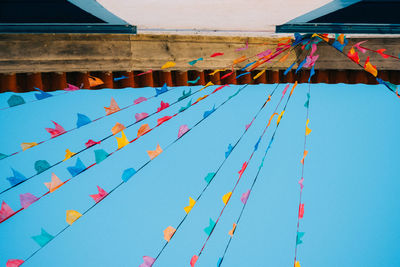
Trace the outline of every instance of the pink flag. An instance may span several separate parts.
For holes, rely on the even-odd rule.
[[[11,216],[11,215],[15,213],[14,212],[7,203],[3,201],[1,206],[0,213],[0,222],[4,221],[6,219]]]
[[[148,256],[143,256],[143,263],[138,266],[141,267],[151,267],[154,263],[156,259]]]
[[[307,56],[306,61],[306,62],[303,66],[306,68],[311,68],[315,63],[319,56],[320,55],[317,55],[313,56]]]
[[[166,102],[161,101],[160,106],[161,107],[157,108],[157,112],[159,112],[168,107],[169,107],[169,103],[164,103]]]
[[[267,49],[267,50],[262,52],[258,54],[257,55],[258,58],[262,58],[267,56],[271,54],[273,52],[269,49]]]
[[[253,119],[250,123],[245,126],[246,130],[248,130],[248,129],[252,124],[255,119],[254,117]]]
[[[352,46],[356,48],[360,51],[360,52],[365,53],[367,50],[364,48],[360,46],[362,44],[368,41],[367,40],[359,42]]]
[[[316,51],[317,50],[317,46],[316,43],[313,43],[311,47],[311,51],[310,56],[312,57]]]
[[[78,87],[67,83],[67,88],[63,89],[66,91],[73,91],[80,90],[80,88]]]
[[[304,185],[303,184],[304,178],[303,177],[299,180],[298,184],[299,183],[301,190],[303,189]]]
[[[290,84],[288,83],[284,89],[282,93],[282,97],[286,94],[288,87],[289,89]]]
[[[239,48],[235,50],[236,52],[241,51],[248,49],[248,41],[246,41],[245,47]]]
[[[147,116],[148,118],[148,113],[142,112],[144,113],[136,113],[135,116],[137,122],[142,120],[146,118]]]
[[[52,121],[55,126],[55,128],[54,129],[50,128],[45,128],[47,132],[49,132],[51,134],[51,138],[53,138],[60,135],[65,133],[66,132],[64,128],[60,125],[57,123],[53,121]]]
[[[103,198],[107,196],[108,193],[104,190],[101,187],[97,186],[99,194],[98,192],[98,194],[90,195],[96,203],[100,202]]]
[[[92,139],[89,139],[85,144],[86,148],[88,148],[96,144],[100,144],[102,142],[98,141],[100,142],[93,141]]]
[[[179,138],[187,132],[189,131],[189,129],[187,125],[181,125],[178,132],[178,138]]]
[[[20,194],[20,200],[21,206],[25,209],[30,206],[30,205],[40,199],[30,193]]]
[[[23,261],[25,260],[17,259],[9,259],[6,264],[6,267],[18,267],[25,262]]]
[[[249,196],[250,194],[250,188],[248,191],[242,194],[241,198],[240,198],[243,204],[246,204]]]
[[[239,179],[241,177],[247,166],[247,162],[244,162],[241,169],[238,173],[239,173]]]
[[[134,103],[135,105],[145,101],[148,99],[144,97],[140,97],[136,99],[135,98]]]
[[[67,87],[63,90],[68,91],[74,91],[82,89],[77,86],[67,83]]]
[[[151,69],[147,71],[136,75],[137,76],[139,76],[153,72],[152,71],[152,69]]]
[[[197,262],[198,258],[198,255],[194,255],[191,259],[190,263],[191,267],[194,267],[196,262]]]

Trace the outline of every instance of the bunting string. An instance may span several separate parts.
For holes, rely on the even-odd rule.
[[[95,203],[83,212],[75,221],[81,218],[100,203],[104,199],[110,195],[123,185],[126,181],[122,181],[112,189],[98,201],[95,201]],[[61,230],[56,234],[46,243],[42,246],[36,250],[29,256],[25,259],[25,263],[26,262],[30,259],[38,252],[42,249],[46,247],[48,243],[49,243],[64,232],[65,230],[69,228],[73,224],[68,224]],[[189,129],[179,137],[165,147],[163,151],[164,152],[166,151],[185,135],[197,126],[207,118],[208,116],[202,118]],[[214,111],[211,115],[217,110],[224,105],[230,100],[236,96],[245,89],[248,85],[249,84],[245,84],[245,85],[238,89],[238,91],[229,97],[216,107]],[[152,161],[152,159],[150,159],[140,167],[136,170],[135,174],[139,172],[140,171]]]
[[[171,116],[165,116],[158,120],[158,124],[151,128],[146,129],[146,131],[132,140],[128,141],[123,131],[121,131],[122,137],[120,138],[116,137],[118,142],[118,148],[114,151],[109,154],[103,150],[104,151],[101,159],[97,159],[97,154],[96,157],[96,161],[87,167],[84,167],[79,170],[78,173],[72,174],[72,177],[64,182],[63,181],[63,185],[80,174],[103,161],[125,146],[134,142],[144,135],[150,132],[172,118],[183,112],[192,106],[203,100],[207,97],[217,92],[226,86],[220,86],[211,93],[202,97],[192,104],[189,100],[190,106],[189,104],[187,108],[181,109],[178,112]],[[14,213],[6,218],[0,222],[1,223],[5,221],[21,211],[27,208],[22,207]],[[36,200],[37,201],[51,192],[51,188]],[[124,138],[124,144],[122,145],[120,144],[119,139]],[[79,157],[76,163],[80,162]],[[30,179],[34,177],[32,176]],[[80,164],[83,165],[83,163]],[[53,181],[53,176],[52,179]]]
[[[83,88],[83,84],[82,83],[80,87],[67,83],[67,87],[63,89],[63,92],[56,95],[53,95],[40,89],[36,87],[33,88],[39,92],[35,94],[36,99],[29,101],[27,101],[23,100],[23,103],[21,102],[16,105],[12,105],[7,107],[0,108],[0,111],[3,110],[12,108],[18,106],[22,104],[26,104],[46,99],[50,97],[54,97],[53,98],[58,96],[63,95],[77,91],[82,89]],[[151,68],[150,70],[132,76],[140,76],[144,74],[150,73],[152,72]],[[114,81],[118,81],[129,77],[124,76],[120,76],[122,77],[114,78]],[[99,79],[89,75],[89,79],[92,78]],[[93,87],[95,86],[90,86]]]
[[[234,229],[230,235],[230,237],[225,247],[222,257],[219,258],[217,265],[217,267],[220,267],[222,264],[227,251],[233,238],[234,232],[237,228],[239,224],[241,218],[246,207],[248,200],[259,176],[260,171],[263,167],[264,162],[270,148],[274,140],[277,130],[279,127],[292,94],[297,84],[298,83],[295,83],[292,88],[292,90],[287,99],[283,109],[281,113],[282,115],[281,119],[275,128],[268,145],[265,151],[258,169],[256,174],[253,180],[249,190],[245,193],[244,194],[245,197],[242,196],[241,201],[242,199],[243,204],[242,208],[236,221],[234,225]]]
[[[225,204],[221,210],[221,211],[216,221],[214,222],[210,219],[210,227],[208,231],[208,235],[205,241],[198,254],[193,256],[191,259],[191,263],[192,267],[193,267],[195,263],[201,255],[208,241],[212,234],[222,215],[225,209],[229,202],[230,197],[234,192],[241,179],[242,176],[246,169],[248,165],[251,161],[256,150],[256,145],[247,161],[243,164],[242,168],[239,172],[239,175],[237,180],[234,186],[230,192],[229,191],[229,195],[227,198],[224,202]],[[271,119],[277,114],[276,112],[284,97],[286,93],[287,89],[287,87],[286,86],[282,93],[282,96],[279,101],[274,110],[270,120],[269,122],[264,129],[258,140],[262,140],[264,135],[269,127],[270,125]]]
[[[301,244],[301,236],[305,234],[303,232],[300,236],[299,228],[300,230],[300,219],[302,219],[304,214],[304,205],[302,202],[303,185],[304,177],[305,160],[305,156],[303,156],[303,158],[301,161],[301,177],[299,181],[300,188],[299,199],[299,206],[297,219],[296,236],[295,249],[294,262],[294,266],[296,267],[300,267],[300,265],[298,261],[297,262],[297,257],[298,245]],[[303,155],[306,155],[309,153],[306,149],[307,143],[307,138],[311,131],[308,126],[309,120],[309,109],[311,94],[311,88],[310,84],[308,84],[308,88],[307,99],[305,104],[306,110],[307,108],[306,115],[305,132],[304,136]]]
[[[91,121],[91,120],[87,118],[87,121],[82,125],[71,129],[66,131],[62,128],[62,132],[54,135],[52,134],[50,138],[44,140],[39,142],[34,142],[34,145],[27,146],[23,147],[21,144],[23,150],[20,150],[8,155],[2,154],[0,160],[10,157],[22,152],[31,147],[40,145],[61,135],[68,133],[92,122],[96,121],[119,111],[124,110],[142,102],[156,97],[160,94],[166,90],[166,85],[165,83],[162,89],[161,87],[161,93],[156,89],[156,94],[146,99],[142,97],[136,100],[141,100],[136,103],[136,101],[134,103],[122,108],[116,107],[118,108],[111,113],[106,113],[106,115],[95,119]],[[278,44],[275,53],[271,53],[266,56],[261,57],[261,59],[264,59],[263,62],[257,65],[263,64],[271,60],[283,52],[290,48],[290,45],[286,44]],[[263,53],[259,53],[248,57],[243,56],[241,61],[236,60],[230,65],[226,68],[232,67],[232,72],[229,73],[220,78],[219,81],[221,81],[232,74],[233,74],[233,66],[242,62],[258,56]],[[48,97],[53,96],[37,88],[42,94],[48,95]],[[243,75],[250,74],[250,72],[244,73],[236,77],[236,80]],[[170,67],[174,65],[171,63],[163,66]],[[210,81],[206,86],[213,85]],[[137,75],[145,74],[149,72],[145,72]],[[244,69],[251,65],[247,64]],[[189,81],[188,83],[193,83],[193,81]],[[250,70],[252,70],[256,67],[254,67]],[[116,106],[116,102],[114,100],[115,104]],[[113,104],[113,97],[112,102]],[[79,119],[79,112],[78,117]]]
[[[268,97],[268,98],[262,105],[257,112],[253,118],[252,122],[246,127],[242,134],[237,140],[234,145],[229,147],[226,153],[225,157],[215,172],[207,174],[205,178],[207,183],[203,189],[197,197],[194,203],[198,203],[201,198],[211,183],[216,177],[220,170],[228,159],[236,147],[240,142],[244,136],[248,131],[252,124],[257,118],[261,112],[266,106],[271,99],[279,85],[278,83]],[[193,207],[191,207],[186,213],[184,217],[181,219],[173,233],[169,236],[169,240],[166,241],[163,246],[154,259],[154,263],[158,259],[171,240],[184,222],[188,216],[190,212]]]
[[[90,145],[83,149],[75,153],[71,153],[69,157],[67,158],[69,159],[77,155],[91,147],[101,143],[114,135],[114,132],[113,135],[109,135],[97,142],[92,142]],[[0,192],[0,195],[5,192],[22,183],[38,175],[38,173],[37,173],[28,178],[22,177],[24,178],[15,183],[10,187]],[[183,94],[184,98],[182,97],[178,99],[179,100],[175,102],[170,105],[171,106],[183,99],[193,95],[199,91],[200,91],[209,86],[213,84],[208,83],[208,84],[199,90],[189,95],[185,95],[183,90]],[[278,44],[277,52],[278,51],[285,50],[285,51],[290,48],[290,46],[288,47],[286,42],[284,48],[282,48],[281,44]],[[156,93],[155,97],[160,94],[166,92],[167,88],[162,89],[158,90],[156,88]],[[52,165],[48,166],[46,170],[47,170],[63,162],[65,159],[59,161]],[[125,127],[128,128],[136,124],[139,121],[137,121],[127,126]],[[153,115],[158,112],[155,112],[151,114],[146,117],[150,117]],[[223,77],[219,79],[220,81],[225,77]],[[295,47],[293,47],[289,50],[291,50]],[[47,140],[51,140],[53,138],[51,138]],[[165,85],[164,83],[164,87],[166,87]],[[139,102],[139,103],[143,101],[143,100]],[[97,120],[101,118],[96,119]],[[124,107],[127,108],[129,107]],[[0,159],[1,161],[1,156]]]
[[[118,106],[118,109],[113,112],[97,118],[93,120],[88,120],[83,124],[71,129],[62,131],[62,133],[57,135],[53,135],[49,138],[41,141],[39,142],[34,142],[37,144],[34,146],[37,146],[54,139],[55,138],[61,136],[61,135],[69,133],[75,130],[90,124],[94,122],[114,114],[124,110],[129,109],[129,108],[137,105],[145,101],[155,98],[159,95],[157,92],[156,94],[148,98],[140,98],[141,101],[139,103],[135,102],[124,107],[120,108]],[[22,149],[11,154],[6,156],[7,157],[0,158],[0,160],[2,160],[18,154],[26,150],[27,149]],[[167,90],[168,92],[173,90],[177,88],[172,88],[174,89]],[[166,85],[164,85],[164,88],[166,88]],[[156,113],[152,113],[151,115],[155,114]],[[111,101],[113,102],[113,97]],[[178,102],[177,100],[175,103]],[[115,100],[114,101],[116,104]],[[79,119],[79,114],[78,117]]]
[[[369,73],[375,77],[378,83],[385,85],[386,88],[393,93],[399,98],[400,98],[400,94],[398,92],[397,86],[390,83],[381,79],[382,78],[377,78],[378,74],[378,71],[376,67],[369,62],[369,58],[368,56],[364,66],[360,65],[360,60],[358,56],[357,51],[356,53],[353,47],[349,50],[349,52],[347,56],[343,51],[344,50],[336,49],[336,50],[347,58],[349,59],[356,64],[365,71]],[[321,38],[321,35],[317,34],[315,34],[316,36],[320,38],[326,43],[330,46],[333,47],[326,38]],[[358,48],[365,49],[364,47],[357,46],[360,47]]]

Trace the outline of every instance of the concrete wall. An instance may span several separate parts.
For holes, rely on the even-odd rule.
[[[277,38],[259,37],[198,36],[188,35],[148,35],[96,34],[4,34],[0,36],[0,73],[54,72],[91,71],[119,71],[146,70],[150,69],[159,70],[166,61],[176,61],[176,66],[170,70],[199,70],[224,68],[232,64],[233,60],[243,55],[252,56],[269,48],[274,48],[278,42]],[[317,52],[320,56],[316,65],[316,69],[355,70],[360,68],[333,48],[321,43]],[[375,38],[367,40],[366,46],[373,49],[386,48],[389,54],[396,55],[400,53],[399,38]],[[397,59],[385,59],[375,53],[369,53],[372,64],[377,65],[380,70],[400,70],[400,65]],[[286,62],[273,65],[275,69],[285,69],[292,63],[296,56],[293,52]],[[243,47],[247,40],[250,48],[241,52],[234,52],[236,48]],[[188,62],[199,57],[205,58],[193,66],[189,66]],[[224,52],[224,56],[210,58],[209,56],[216,52]],[[238,70],[250,61],[246,61],[234,67]],[[351,39],[348,43],[352,44],[365,39]],[[362,63],[365,59],[367,54],[360,54]],[[345,49],[346,53],[350,46],[348,45]]]

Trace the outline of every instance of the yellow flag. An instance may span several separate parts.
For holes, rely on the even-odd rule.
[[[222,198],[223,201],[226,206],[232,194],[232,192],[229,192],[225,194]]]
[[[28,143],[21,143],[21,147],[23,151],[24,151],[37,145],[39,145],[35,142],[32,142]]]
[[[185,207],[184,208],[185,212],[188,214],[194,206],[196,202],[195,200],[190,197],[189,198],[189,205]]]
[[[167,62],[160,68],[164,69],[173,67],[177,64],[175,62],[169,61]]]
[[[280,122],[283,115],[285,111],[286,110],[282,110],[282,111],[278,117],[277,121],[277,125],[279,125]]]
[[[229,232],[228,234],[231,236],[233,236],[234,233],[237,225],[235,224],[237,223],[233,223],[233,227]]]
[[[121,131],[125,129],[126,129],[124,125],[118,122],[115,124],[116,125],[112,127],[111,131],[113,135],[115,135]]]
[[[209,96],[207,95],[203,95],[205,96],[200,97],[195,101],[198,102],[206,98],[207,97]]]
[[[123,131],[121,131],[121,137],[116,137],[118,146],[118,150],[119,149],[129,144],[129,141]]]
[[[71,225],[78,219],[82,216],[82,214],[74,210],[67,210],[66,215],[66,222]]]
[[[225,69],[218,69],[213,72],[208,75],[214,76],[212,75],[214,75],[218,72],[227,70]]]
[[[77,154],[72,152],[68,149],[66,149],[66,152],[65,157],[63,161],[65,161],[69,159],[74,155]]]
[[[377,74],[378,72],[375,66],[374,66],[369,62],[367,62],[364,67],[365,70],[373,75],[373,76],[377,77]]]
[[[260,77],[266,70],[266,69],[263,70],[258,73],[258,74],[253,77],[254,80]]]
[[[215,85],[210,81],[204,86],[204,87],[199,90],[200,91],[208,87],[209,86]]]
[[[295,267],[301,267],[299,261],[296,261],[295,263]]]
[[[278,113],[273,113],[273,115],[271,116],[267,125],[268,128],[272,120],[275,115],[278,115]]]
[[[308,126],[309,122],[309,119],[307,119],[306,126],[306,135],[309,135],[312,131]]]

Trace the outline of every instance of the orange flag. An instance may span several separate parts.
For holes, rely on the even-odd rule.
[[[173,235],[176,231],[176,229],[171,226],[169,226],[163,231],[164,235],[164,239],[168,242],[169,242]]]
[[[109,115],[116,112],[120,110],[119,106],[118,105],[112,96],[110,106],[108,107],[104,107],[106,112],[106,115]]]
[[[285,61],[287,61],[285,60],[289,57],[290,53],[290,50],[288,53],[283,56],[283,57],[279,59],[279,63],[280,61],[281,63]]]
[[[295,82],[290,93],[290,97],[291,96],[298,83],[296,80]]]
[[[46,182],[44,183],[47,188],[49,189],[50,193],[54,192],[57,189],[63,185],[63,182],[53,173],[52,172],[51,182]]]
[[[229,234],[232,238],[235,231],[237,225],[235,224],[237,223],[233,223],[233,227],[229,232]]]
[[[37,145],[39,145],[35,142],[30,142],[32,143],[21,143],[21,147],[23,150],[24,151]]]
[[[148,124],[143,124],[138,130],[137,137],[139,137],[145,134],[146,133],[151,130]]]
[[[302,157],[301,164],[304,164],[305,157],[307,156],[308,152],[307,150],[304,150],[303,159]]]
[[[233,61],[233,65],[240,63],[246,60],[247,59],[246,56],[241,56],[243,57],[238,58]]]
[[[111,131],[113,135],[115,135],[121,131],[125,129],[126,129],[124,125],[118,122],[115,124],[116,125],[112,127]]]
[[[152,160],[156,157],[163,152],[163,151],[158,143],[156,150],[152,151],[147,151],[148,154],[151,160]]]

